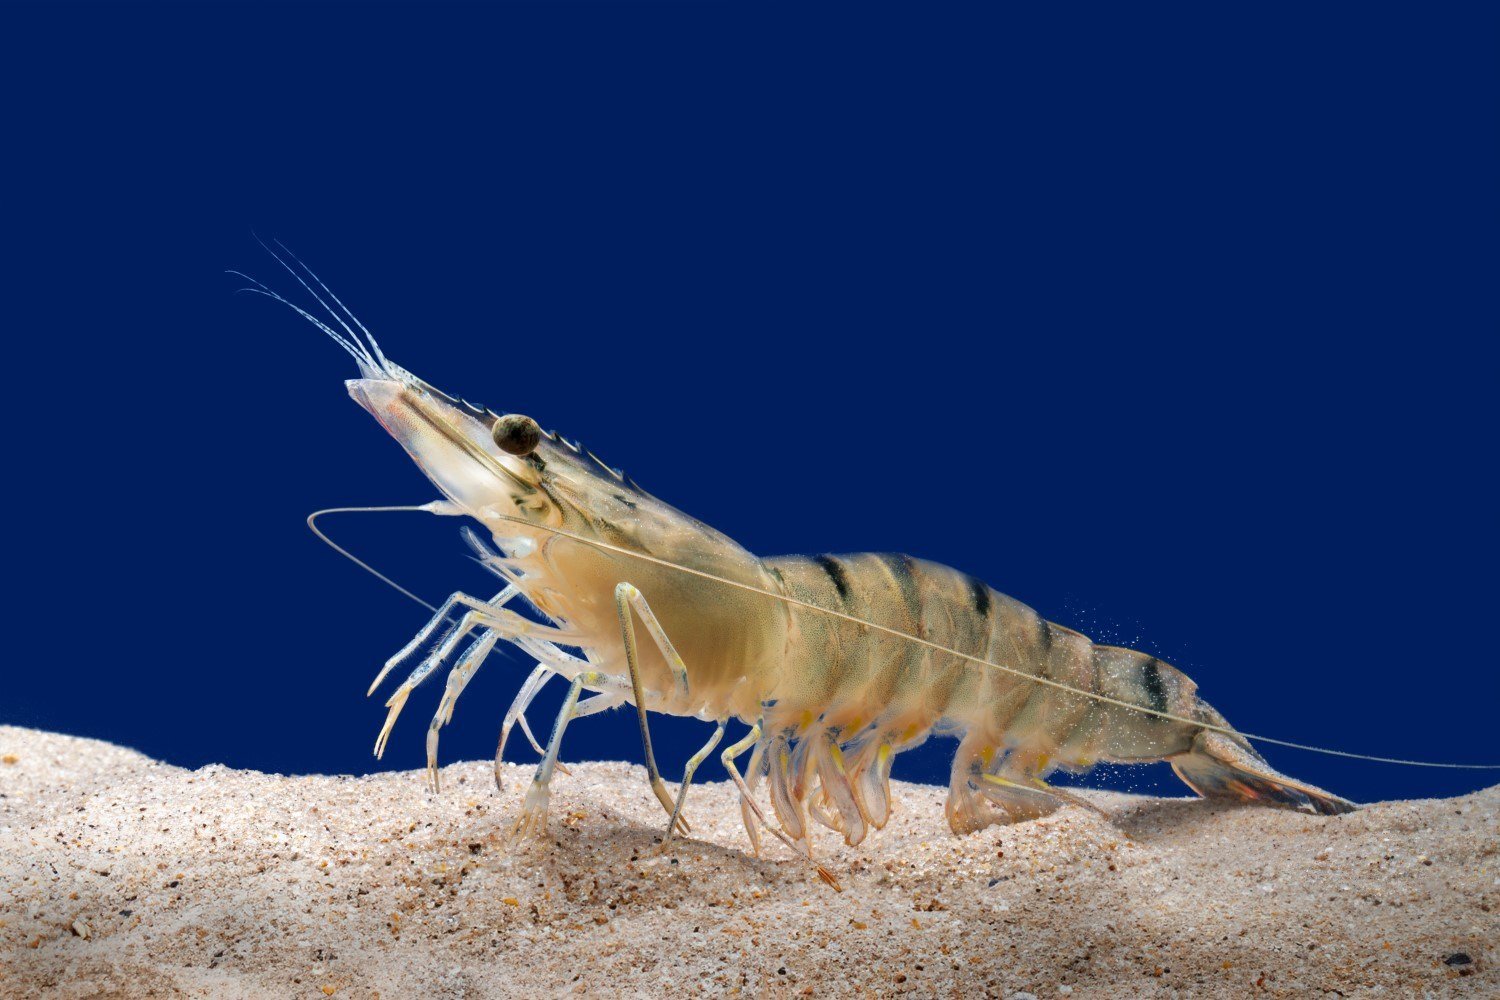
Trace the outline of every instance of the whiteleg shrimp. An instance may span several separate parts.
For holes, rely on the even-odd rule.
[[[412,690],[451,660],[443,693],[427,734],[428,762],[435,783],[438,738],[465,686],[500,641],[511,643],[538,661],[503,721],[495,774],[513,725],[519,723],[542,757],[512,834],[537,836],[545,829],[550,785],[566,727],[575,719],[628,703],[638,712],[649,785],[669,817],[668,834],[689,829],[681,809],[695,769],[720,742],[731,719],[750,727],[720,758],[739,790],[744,825],[757,854],[763,828],[809,859],[813,819],[839,832],[851,846],[885,824],[892,810],[888,784],[893,757],[939,732],[959,736],[945,810],[955,834],[1040,816],[1079,799],[1045,781],[1057,769],[1080,773],[1098,763],[1169,762],[1180,778],[1203,797],[1289,806],[1326,815],[1348,812],[1352,802],[1275,771],[1176,668],[1144,652],[1095,643],[959,571],[899,554],[757,558],[721,533],[663,503],[586,451],[520,415],[502,416],[449,397],[390,361],[364,327],[313,274],[284,263],[341,328],[337,330],[288,302],[353,355],[362,377],[347,382],[348,391],[405,449],[447,500],[410,509],[470,517],[487,531],[489,542],[465,527],[468,544],[505,586],[487,599],[455,592],[420,632],[384,665],[371,691],[393,670],[429,649],[391,696],[377,756]],[[697,717],[715,725],[707,743],[689,761],[675,797],[662,780],[652,750],[648,711]],[[526,727],[525,710],[537,692],[555,674],[569,681],[567,694],[544,749]],[[549,620],[541,624],[506,607],[521,596]],[[768,779],[774,823],[756,798],[760,780]]]

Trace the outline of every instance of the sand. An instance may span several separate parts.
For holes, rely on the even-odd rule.
[[[689,801],[693,838],[662,844],[663,819],[638,766],[584,763],[556,779],[548,840],[508,852],[503,837],[531,770],[510,767],[506,792],[495,793],[487,762],[445,767],[443,793],[432,794],[418,773],[288,777],[217,767],[186,771],[106,743],[0,726],[0,997],[428,997],[740,995],[1098,996],[1500,996],[1500,786],[1456,799],[1382,803],[1338,817],[1089,792],[1108,818],[1074,806],[1042,820],[956,839],[945,831],[939,788],[900,784],[892,823],[855,850],[822,836],[823,858],[845,886],[836,894],[774,842],[761,860],[750,856],[729,786],[702,785]]]

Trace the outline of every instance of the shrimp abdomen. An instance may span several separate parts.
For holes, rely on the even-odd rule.
[[[1034,783],[1058,766],[1078,773],[1098,763],[1170,762],[1183,781],[1204,796],[1295,806],[1331,814],[1354,808],[1347,801],[1278,773],[1232,731],[1221,715],[1199,697],[1197,685],[1179,670],[1147,652],[1095,643],[1079,632],[1045,621],[1027,606],[956,570],[902,556],[862,554],[769,560],[784,585],[799,599],[885,624],[974,658],[966,662],[798,610],[793,617],[804,620],[803,637],[820,640],[804,648],[792,674],[808,684],[796,701],[799,718],[821,717],[830,723],[850,717],[916,720],[921,730],[937,725],[968,733],[954,763],[953,787],[959,799],[956,828],[973,828],[974,819],[991,814],[974,804],[976,794],[1000,800],[1011,819],[1045,810]],[[994,777],[974,778],[975,767]],[[1033,785],[1020,791],[1011,782]]]
[[[1093,647],[1099,695],[1145,708],[1143,712],[1107,702],[1097,702],[1068,744],[1077,758],[1097,754],[1097,759],[1126,763],[1167,760],[1181,779],[1203,797],[1284,805],[1330,814],[1352,811],[1355,805],[1328,792],[1278,773],[1242,737],[1202,727],[1230,728],[1225,718],[1197,695],[1197,685],[1182,672],[1145,652],[1097,644]]]

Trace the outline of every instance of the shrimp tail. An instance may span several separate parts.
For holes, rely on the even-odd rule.
[[[1290,778],[1276,771],[1246,743],[1218,732],[1202,731],[1194,738],[1190,751],[1169,758],[1172,767],[1180,778],[1203,797],[1281,805],[1326,815],[1348,813],[1356,808],[1355,804],[1316,787]]]

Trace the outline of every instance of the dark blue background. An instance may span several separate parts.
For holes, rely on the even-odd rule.
[[[1493,13],[1334,4],[1207,12],[1195,5],[1100,10],[777,12],[738,7],[40,9],[6,14],[5,384],[9,614],[0,720],[115,740],[179,764],[361,773],[384,710],[363,688],[426,614],[318,544],[302,519],[322,505],[424,502],[434,490],[343,389],[350,359],[284,308],[234,292],[233,267],[292,289],[250,234],[287,240],[368,323],[395,359],[448,391],[555,426],[758,553],[899,550],[958,566],[1096,638],[1139,645],[1184,668],[1234,723],[1248,730],[1357,751],[1455,761],[1495,762],[1496,496],[1497,67]],[[346,543],[429,598],[485,586],[447,521],[395,514],[329,524]],[[1358,799],[1462,792],[1493,776],[1356,763],[1271,748],[1277,766]],[[485,757],[526,664],[514,654],[492,662],[470,688],[443,739],[443,759]],[[631,717],[619,712],[571,729],[565,757],[639,757]],[[437,686],[414,697],[383,766],[416,767]],[[662,719],[658,739],[670,774],[707,732],[702,723]],[[943,781],[950,743],[903,757],[897,774]],[[533,714],[545,729],[561,686]]]

